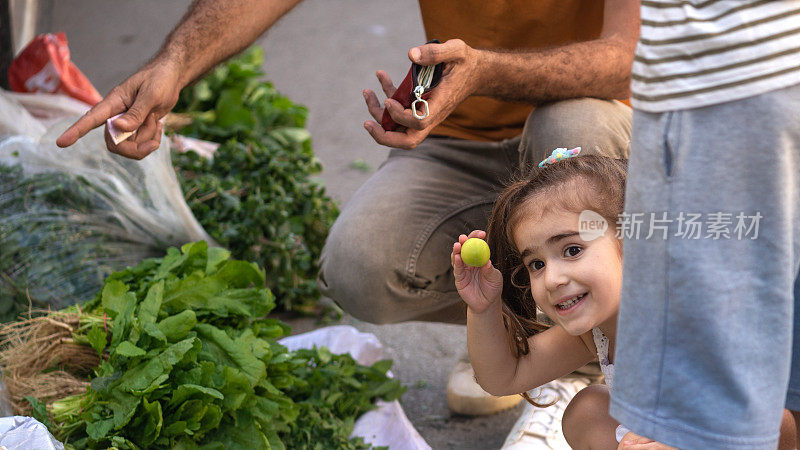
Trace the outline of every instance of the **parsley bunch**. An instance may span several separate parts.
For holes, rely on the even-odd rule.
[[[253,261],[264,267],[268,274],[267,285],[275,295],[278,308],[286,310],[305,310],[317,303],[319,293],[315,282],[320,254],[329,229],[338,214],[338,207],[326,194],[322,183],[313,177],[323,169],[312,151],[309,132],[304,129],[307,113],[306,109],[278,93],[271,83],[259,80],[264,75],[259,70],[264,55],[261,47],[254,48],[218,67],[202,80],[182,92],[175,111],[190,116],[193,123],[181,130],[181,134],[221,144],[212,160],[207,160],[192,152],[173,155],[173,161],[188,204],[204,229],[221,245],[230,250],[235,257]]]

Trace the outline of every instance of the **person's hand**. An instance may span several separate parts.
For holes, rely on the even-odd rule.
[[[492,264],[490,259],[483,267],[474,267],[466,265],[463,261],[460,254],[462,244],[469,238],[476,238],[485,239],[486,233],[481,230],[473,230],[469,236],[460,235],[458,242],[454,243],[451,255],[451,263],[454,269],[455,285],[461,297],[473,312],[480,313],[489,308],[494,302],[498,301],[502,292],[503,279],[501,274]]]
[[[147,156],[159,147],[162,133],[162,125],[160,121],[176,104],[181,87],[179,80],[180,76],[180,68],[168,62],[153,62],[136,73],[115,88],[100,102],[65,131],[56,141],[58,147],[68,147],[93,129],[105,123],[107,119],[124,112],[125,114],[114,120],[114,127],[122,131],[137,131],[127,139],[117,144],[113,142],[107,128],[105,132],[106,145],[109,151],[130,158],[139,160]]]
[[[618,450],[677,450],[677,448],[666,445],[645,437],[640,436],[631,431],[630,431],[624,435],[618,446]]]
[[[477,80],[475,74],[479,64],[480,52],[468,46],[460,39],[453,39],[440,44],[427,44],[410,49],[409,58],[412,62],[425,66],[445,63],[443,78],[427,100],[430,113],[427,118],[420,120],[413,117],[411,109],[404,109],[400,103],[390,98],[395,93],[396,89],[388,75],[383,71],[378,71],[376,75],[387,98],[382,106],[373,90],[366,89],[363,93],[368,109],[375,121],[367,121],[363,125],[378,144],[405,149],[413,149],[425,139],[433,128],[440,123],[463,101],[475,91]],[[385,107],[393,120],[403,127],[395,131],[385,131],[380,124]]]

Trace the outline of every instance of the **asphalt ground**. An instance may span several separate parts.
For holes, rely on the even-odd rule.
[[[328,193],[342,205],[375,170],[386,157],[388,149],[375,143],[361,125],[370,118],[361,93],[366,87],[381,92],[374,71],[385,70],[397,83],[405,76],[410,63],[406,55],[409,48],[425,42],[418,3],[407,0],[396,1],[382,0],[305,0],[256,42],[265,49],[264,72],[280,91],[296,102],[306,105],[310,111],[308,127],[312,136],[314,150],[325,167],[321,177],[326,184]],[[409,388],[401,401],[407,416],[426,441],[435,449],[490,449],[500,447],[522,407],[492,416],[475,418],[453,415],[447,409],[445,389],[448,374],[459,355],[466,351],[466,329],[462,326],[415,322],[378,326],[362,322],[346,315],[340,321],[376,335],[385,347],[385,356],[394,360],[393,373]],[[68,38],[73,62],[82,70],[103,95],[152,57],[168,33],[184,13],[190,2],[186,0],[71,0],[53,2],[48,21],[51,32],[64,31]],[[288,320],[296,332],[307,331],[323,325],[309,318]],[[233,33],[237,25],[229,24]]]

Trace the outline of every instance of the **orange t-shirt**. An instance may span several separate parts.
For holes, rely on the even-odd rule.
[[[419,0],[423,23],[428,39],[437,39],[442,42],[459,37],[473,48],[500,49],[534,49],[596,39],[601,33],[604,4],[604,0],[546,0],[524,1],[517,0],[501,1],[473,0]],[[474,96],[467,99],[454,110],[431,134],[481,141],[497,141],[521,134],[526,119],[535,105],[509,102],[481,96]]]

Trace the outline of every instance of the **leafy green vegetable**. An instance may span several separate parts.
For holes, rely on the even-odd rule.
[[[89,343],[98,353],[98,354],[102,355],[105,348],[107,344],[107,334],[99,325],[95,325],[91,327],[86,336]]]
[[[209,234],[237,258],[258,262],[270,275],[266,284],[276,297],[277,306],[286,310],[305,310],[315,304],[320,295],[315,282],[321,250],[331,225],[338,214],[338,207],[325,193],[324,187],[313,176],[321,171],[321,165],[311,150],[310,135],[304,128],[307,112],[305,108],[280,95],[269,82],[259,81],[263,52],[260,47],[254,47],[238,57],[216,68],[205,78],[182,92],[174,112],[189,114],[194,120],[190,126],[181,130],[182,134],[220,143],[213,160],[203,159],[196,153],[173,154],[173,161],[183,190],[194,215]]]
[[[370,367],[359,366],[349,355],[335,355],[325,348],[289,352],[275,340],[288,332],[288,327],[279,321],[263,317],[274,307],[274,299],[265,286],[266,274],[253,264],[228,259],[229,254],[200,242],[169,250],[163,259],[151,259],[109,276],[100,294],[82,307],[85,324],[74,333],[75,343],[85,343],[107,357],[96,367],[85,394],[66,397],[45,406],[32,397],[28,398],[37,417],[69,448],[165,449],[170,448],[205,448],[238,449],[268,448],[361,449],[370,447],[360,439],[348,439],[357,417],[373,407],[375,399],[396,400],[404,390],[400,383],[385,376],[391,361],[382,361]]]
[[[300,405],[300,415],[291,425],[288,439],[300,448],[311,448],[318,449],[333,448],[352,449],[363,448],[364,444],[359,440],[350,440],[349,435],[352,430],[355,418],[372,408],[371,400],[376,396],[389,400],[397,399],[404,392],[386,381],[386,374],[391,364],[391,361],[380,361],[369,367],[359,365],[347,355],[333,355],[327,348],[303,349],[295,352],[297,356],[305,359],[306,363],[294,372],[302,382],[293,384],[287,392]],[[321,422],[328,426],[318,426]]]
[[[364,172],[369,172],[373,169],[372,168],[369,163],[364,160],[360,158],[353,160],[349,165],[350,168]]]

